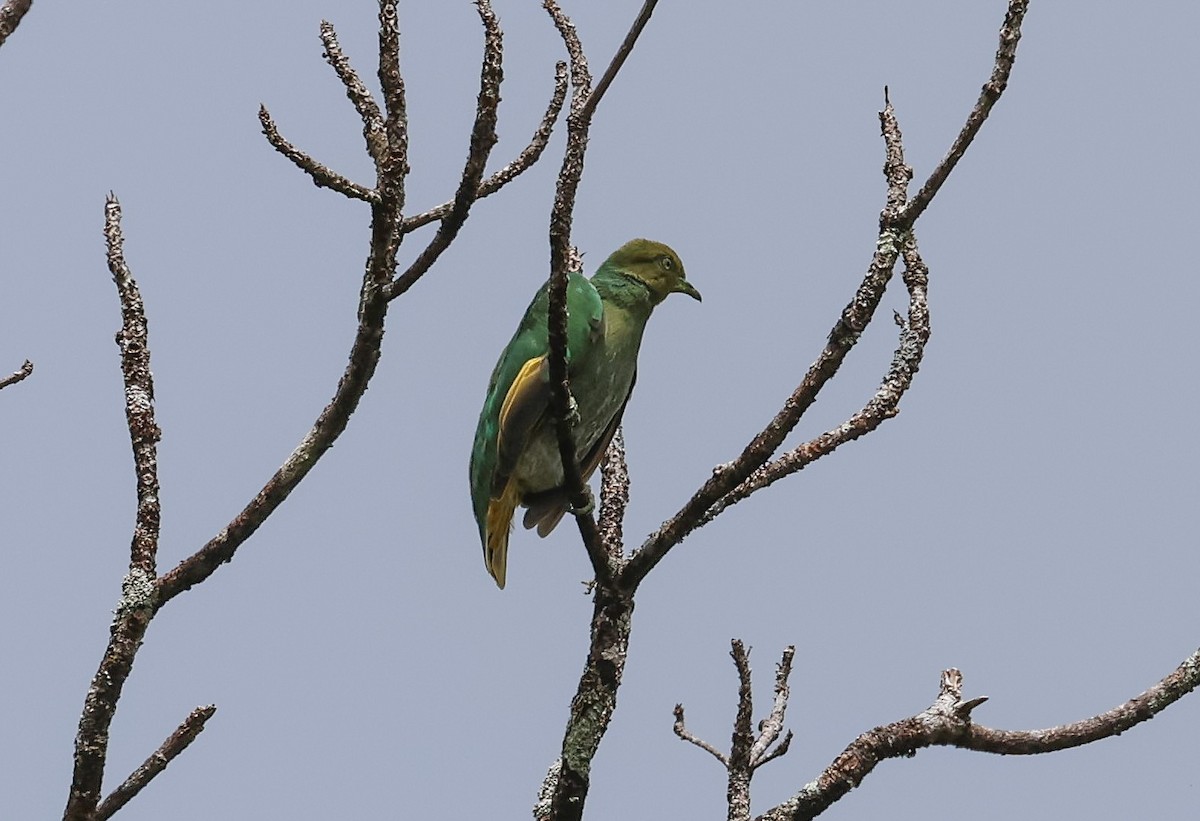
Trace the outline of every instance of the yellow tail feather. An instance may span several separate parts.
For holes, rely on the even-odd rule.
[[[499,498],[494,498],[489,501],[486,519],[486,535],[485,564],[501,590],[505,587],[507,550],[513,515],[518,502],[518,494],[515,481],[510,478]]]

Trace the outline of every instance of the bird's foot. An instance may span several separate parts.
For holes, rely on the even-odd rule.
[[[595,498],[590,486],[584,484],[584,492],[587,498],[586,503],[580,507],[572,507],[570,512],[577,516],[587,516],[592,514],[595,509]]]

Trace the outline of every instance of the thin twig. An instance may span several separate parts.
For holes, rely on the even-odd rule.
[[[95,811],[95,821],[105,821],[118,811],[194,741],[203,730],[207,721],[216,711],[215,704],[194,709],[180,725],[144,763],[140,766],[119,786],[102,801]]]
[[[378,202],[379,194],[371,189],[356,183],[320,163],[282,137],[268,110],[264,105],[260,105],[259,118],[268,142],[278,151],[293,162],[296,166],[309,175],[315,185],[319,187],[327,187],[350,198],[371,202]]]
[[[947,153],[909,204],[897,218],[897,227],[911,227],[929,205],[969,146],[1006,88],[1015,61],[1017,48],[1021,34],[1021,26],[1028,7],[1028,0],[1010,0],[1005,19],[1000,31],[998,48],[992,72],[988,80],[983,86],[979,97],[959,134]]]
[[[1200,650],[1195,651],[1158,684],[1110,711],[1077,722],[1041,730],[1011,731],[988,728],[971,722],[972,711],[987,699],[962,700],[962,674],[954,667],[942,673],[939,693],[933,704],[920,714],[863,733],[815,779],[782,804],[764,813],[757,821],[806,821],[817,816],[857,785],[883,760],[913,756],[918,750],[932,746],[950,746],[1005,755],[1023,755],[1047,753],[1078,746],[1117,735],[1149,719],[1200,686]]]
[[[33,373],[34,367],[31,361],[25,360],[22,366],[10,375],[0,380],[0,390],[22,381],[27,378]]]
[[[758,737],[755,741],[750,752],[750,766],[756,769],[771,760],[785,753],[790,744],[791,732],[788,733],[778,747],[768,753],[769,748],[774,744],[783,728],[790,691],[788,683],[795,651],[795,646],[787,646],[784,651],[776,672],[775,697],[770,714],[760,725]]]
[[[344,85],[346,92],[363,124],[363,135],[368,153],[374,162],[377,176],[381,173],[386,160],[388,146],[385,131],[383,115],[378,105],[342,50],[333,25],[324,19],[320,25],[320,37],[325,50],[323,55]]]
[[[579,116],[583,120],[589,122],[597,106],[633,49],[638,38],[648,22],[659,0],[646,0],[605,72],[589,96]]]
[[[32,4],[32,0],[9,0],[0,7],[0,45],[2,45],[18,26],[24,16],[29,10]]]
[[[727,756],[710,744],[695,736],[686,728],[684,716],[684,709],[682,704],[676,704],[674,710],[675,719],[673,729],[676,735],[683,740],[696,746],[714,756],[722,765],[727,766],[728,762]]]

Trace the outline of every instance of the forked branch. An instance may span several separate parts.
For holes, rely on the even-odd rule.
[[[346,366],[332,398],[303,439],[245,508],[206,544],[162,577],[156,577],[159,512],[156,447],[160,434],[155,422],[145,314],[140,294],[124,258],[119,203],[111,196],[104,212],[109,265],[119,293],[123,322],[117,337],[125,383],[127,421],[134,453],[138,506],[129,567],[107,649],[87,694],[76,740],[74,774],[64,818],[79,821],[109,817],[138,792],[196,737],[215,708],[198,708],[148,760],[101,804],[100,797],[112,716],[151,618],[172,598],[209,578],[272,514],[340,436],[363,395],[379,361],[388,303],[420,278],[458,234],[475,199],[483,195],[482,175],[495,137],[502,54],[500,28],[487,0],[476,0],[485,33],[484,62],[475,124],[471,135],[467,161],[451,206],[437,216],[441,223],[433,239],[402,277],[395,278],[397,252],[407,228],[402,216],[408,161],[407,113],[399,60],[399,36],[395,4],[380,0],[379,71],[383,105],[376,103],[343,53],[331,24],[321,24],[325,53],[361,120],[367,151],[377,168],[374,187],[364,187],[329,169],[283,139],[265,107],[259,114],[268,141],[319,185],[368,203],[371,209],[370,243],[360,290],[357,328]],[[541,152],[529,149],[491,185],[490,194],[534,163]],[[550,126],[545,122],[534,140],[544,140]]]
[[[730,753],[723,754],[710,744],[696,737],[685,728],[683,704],[676,704],[674,730],[677,736],[713,755],[725,766],[728,776],[727,800],[729,821],[750,821],[750,783],[755,771],[768,762],[787,753],[793,736],[790,730],[779,741],[790,693],[788,682],[795,650],[792,646],[786,647],[776,671],[775,696],[770,715],[760,723],[758,734],[754,733],[752,726],[753,705],[749,651],[739,639],[733,639],[731,653],[739,676],[738,703]]]
[[[1018,731],[999,730],[972,723],[972,711],[988,699],[984,697],[962,700],[962,674],[954,668],[943,671],[938,696],[930,707],[916,715],[863,733],[817,777],[788,800],[760,816],[758,821],[805,821],[817,816],[860,782],[881,762],[891,758],[910,757],[921,749],[932,746],[950,746],[1005,755],[1025,755],[1045,753],[1075,747],[1120,734],[1158,714],[1200,685],[1200,650],[1196,651],[1156,685],[1112,710],[1077,722],[1040,730]]]
[[[925,269],[916,255],[913,227],[924,208],[907,207],[907,185],[912,172],[904,163],[899,130],[889,101],[881,115],[887,154],[885,171],[888,181],[887,202],[881,214],[876,249],[862,283],[832,329],[827,344],[795,390],[765,428],[755,436],[735,460],[720,465],[680,511],[664,523],[638,549],[620,573],[620,583],[631,590],[677,544],[694,529],[711,520],[730,504],[811,461],[799,455],[783,457],[782,463],[759,474],[840,366],[872,318],[892,275],[893,267],[902,255],[913,261],[912,277],[923,278]],[[982,125],[1007,84],[1012,69],[1028,0],[1010,0],[1000,35],[1000,44],[990,79],[948,155],[922,190],[931,201]],[[893,408],[878,407],[843,424],[816,449],[835,447],[868,431],[863,424],[877,424],[895,413]],[[917,335],[903,335],[894,359],[907,358],[910,367],[919,364],[920,351],[911,349]],[[913,298],[910,285],[910,315]],[[898,402],[902,391],[892,397]],[[904,387],[893,381],[893,388]]]

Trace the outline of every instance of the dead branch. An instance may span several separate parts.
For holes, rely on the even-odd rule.
[[[793,735],[790,730],[773,749],[782,729],[789,693],[788,681],[795,650],[793,646],[786,647],[776,671],[775,696],[770,715],[759,724],[759,731],[756,736],[752,727],[753,704],[749,651],[740,639],[733,639],[731,653],[739,676],[738,702],[730,752],[727,756],[713,746],[699,739],[685,729],[683,705],[677,704],[674,710],[674,732],[682,739],[710,753],[725,766],[728,776],[727,796],[729,821],[750,821],[750,785],[754,772],[764,764],[787,753]]]
[[[129,801],[173,760],[189,746],[204,729],[207,721],[216,713],[215,704],[194,709],[160,747],[97,807],[95,814],[97,821],[108,819]]]
[[[890,280],[893,269],[912,233],[912,228],[923,209],[904,208],[911,171],[903,163],[899,129],[888,122],[890,101],[881,116],[888,155],[885,171],[888,181],[887,202],[880,218],[880,228],[874,255],[863,281],[831,331],[828,342],[803,379],[768,425],[756,435],[735,460],[715,467],[711,476],[682,508],[643,543],[620,573],[622,584],[633,589],[676,543],[713,517],[704,516],[768,462],[840,366],[872,318]],[[1012,67],[1028,0],[1010,0],[1000,35],[1000,46],[987,88],[991,91],[969,113],[967,123],[956,142],[957,152],[954,161],[945,162],[944,174],[948,176],[958,158],[968,147],[1005,87]],[[895,357],[903,356],[906,341],[903,337]],[[930,200],[941,183],[928,187]]]
[[[377,168],[374,188],[363,188],[324,166],[283,139],[264,106],[259,115],[268,141],[320,185],[369,203],[372,215],[370,244],[361,286],[357,327],[348,362],[332,398],[290,456],[239,514],[206,544],[162,577],[156,577],[159,512],[156,447],[160,434],[155,422],[145,314],[142,300],[124,258],[119,205],[111,195],[106,206],[105,230],[109,265],[120,296],[123,324],[117,336],[126,391],[126,413],[134,454],[138,503],[129,569],[113,623],[110,642],[88,692],[76,740],[74,773],[64,818],[73,821],[106,818],[125,804],[196,737],[215,708],[198,708],[153,755],[102,803],[100,797],[111,720],[150,619],[173,597],[210,577],[282,503],[345,429],[377,367],[389,302],[422,276],[460,231],[473,201],[480,195],[482,174],[495,136],[502,54],[500,28],[487,0],[476,0],[485,31],[484,63],[476,119],[466,163],[453,204],[442,217],[438,233],[401,279],[394,280],[396,256],[403,234],[404,183],[408,170],[407,112],[398,55],[399,41],[395,4],[380,0],[379,71],[384,107],[375,102],[340,49],[333,26],[323,22],[320,30],[326,54],[362,121],[366,147]]]
[[[111,722],[146,629],[156,609],[157,594],[155,580],[160,513],[158,497],[157,446],[161,433],[155,421],[147,325],[142,298],[124,257],[120,204],[112,193],[106,200],[104,228],[108,265],[118,292],[122,316],[122,328],[116,335],[125,387],[126,417],[132,445],[137,481],[137,512],[127,574],[123,582],[121,599],[115,612],[108,646],[86,696],[75,744],[74,771],[64,819],[92,819],[100,799]]]
[[[571,233],[576,195],[582,175],[591,117],[604,91],[614,78],[656,3],[647,2],[609,68],[604,86],[593,91],[587,59],[573,24],[553,0],[543,2],[560,35],[568,55],[573,92],[567,122],[566,142],[549,223],[550,263],[549,302],[549,381],[552,389],[551,404],[564,478],[563,486],[577,522],[595,574],[594,608],[588,657],[570,711],[557,768],[552,768],[542,789],[552,795],[546,817],[562,821],[581,818],[589,786],[591,761],[609,724],[626,661],[633,605],[632,596],[612,583],[624,546],[612,541],[603,543],[592,510],[593,500],[580,475],[570,423],[571,398],[566,359],[567,319],[566,302],[568,274],[581,268],[578,252],[571,246]],[[616,499],[606,503],[606,531],[610,538],[619,538],[619,523],[625,505]],[[619,491],[619,480],[608,486]]]
[[[1005,755],[1025,755],[1047,753],[1089,743],[1121,733],[1157,715],[1200,685],[1200,650],[1195,651],[1159,683],[1116,708],[1078,722],[1040,730],[1014,731],[993,729],[972,723],[971,712],[987,699],[983,697],[962,701],[962,674],[954,667],[942,673],[939,693],[933,704],[920,714],[863,733],[813,781],[783,803],[760,816],[756,821],[801,821],[814,818],[857,785],[884,759],[913,756],[918,750],[932,746],[950,746]]]
[[[874,252],[862,283],[834,325],[825,348],[771,422],[753,438],[736,460],[718,467],[687,504],[625,560],[623,548],[601,543],[590,513],[576,516],[596,577],[594,611],[588,659],[573,701],[559,766],[542,786],[554,792],[547,819],[580,819],[588,788],[590,763],[609,722],[626,660],[634,595],[640,583],[676,543],[739,499],[872,429],[893,416],[919,365],[930,330],[926,294],[928,273],[920,257],[912,228],[921,210],[904,210],[912,171],[904,162],[901,133],[887,95],[880,121],[885,144],[887,192]],[[543,0],[567,48],[574,90],[568,122],[567,142],[550,222],[551,267],[550,296],[550,381],[565,488],[573,508],[587,508],[590,500],[578,476],[569,426],[570,396],[566,365],[566,288],[569,260],[571,222],[593,104],[589,105],[591,78],[575,27],[552,0]],[[904,280],[909,292],[909,316],[882,387],[862,411],[837,429],[766,466],[824,386],[831,379],[873,317],[900,258],[906,260]],[[993,91],[986,106],[972,111],[959,154],[969,145],[1007,82],[1027,1],[1011,0],[990,85]],[[631,45],[654,6],[648,2],[626,41]],[[610,516],[605,523],[605,536],[621,533]],[[625,506],[614,499],[613,515]]]

